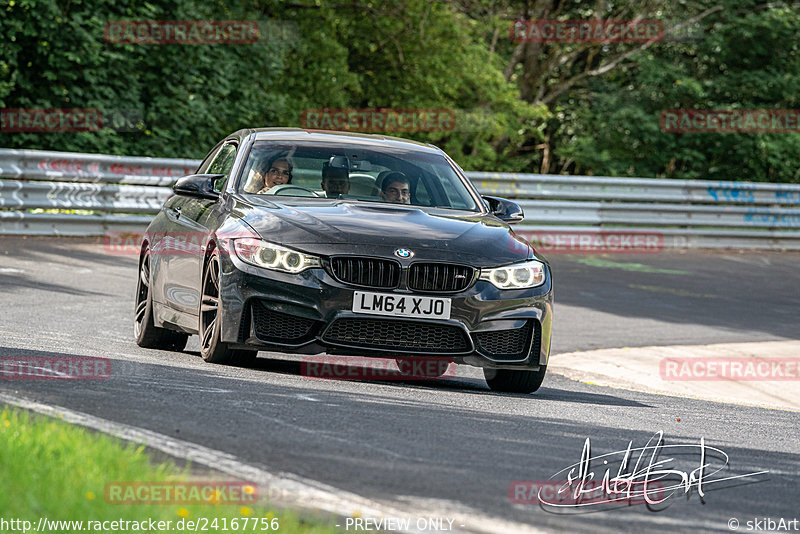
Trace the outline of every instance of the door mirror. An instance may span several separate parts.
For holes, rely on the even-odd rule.
[[[177,180],[173,187],[173,191],[179,195],[212,200],[217,200],[221,194],[214,190],[214,182],[226,176],[222,174],[196,174],[183,177]]]
[[[481,196],[488,205],[491,212],[498,218],[508,223],[516,223],[521,222],[524,218],[524,213],[522,208],[515,202],[503,198],[490,196]]]

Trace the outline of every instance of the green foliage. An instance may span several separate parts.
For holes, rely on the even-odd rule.
[[[635,54],[601,75],[580,76],[634,45],[549,45],[540,49],[531,62],[520,61],[508,32],[510,21],[531,16],[546,0],[522,7],[514,2],[478,0],[447,3],[418,0],[297,1],[289,4],[260,1],[194,3],[184,0],[137,2],[130,0],[0,0],[0,108],[99,108],[109,119],[123,119],[129,128],[73,133],[0,133],[0,146],[140,155],[201,158],[223,135],[243,127],[277,126],[300,127],[303,110],[325,108],[394,108],[449,109],[457,116],[451,131],[401,133],[397,135],[440,145],[465,169],[538,172],[545,161],[548,172],[737,180],[800,181],[800,171],[792,158],[800,146],[799,134],[674,134],[660,130],[659,115],[665,109],[797,109],[800,82],[800,8],[793,4],[720,0],[720,9],[683,31],[694,39],[667,39]],[[104,24],[119,20],[258,20],[262,38],[255,44],[152,45],[107,43],[103,36]],[[625,18],[635,12],[676,24],[717,5],[693,0],[679,2],[616,0],[593,7],[584,2],[558,2],[561,18]]]
[[[561,104],[565,110],[565,120],[557,124],[557,153],[570,172],[618,176],[659,176],[675,178],[793,182],[800,182],[800,170],[791,156],[800,150],[800,133],[664,133],[659,126],[660,112],[670,109],[752,110],[757,109],[798,109],[798,95],[796,89],[800,84],[800,42],[800,10],[797,6],[772,8],[729,1],[725,9],[703,21],[699,40],[660,43],[638,56],[634,63],[607,76],[593,80],[579,91],[575,91]]]
[[[11,40],[2,42],[0,72],[7,74],[0,83],[0,108],[95,108],[136,118],[132,133],[106,128],[99,132],[65,133],[0,133],[1,146],[176,157],[202,157],[222,135],[243,127],[299,126],[302,110],[318,108],[443,108],[456,111],[461,120],[454,131],[408,134],[414,139],[445,145],[468,166],[511,169],[526,164],[532,157],[512,155],[525,140],[537,134],[538,119],[547,113],[518,100],[515,87],[503,79],[501,63],[472,35],[473,23],[444,5],[423,1],[365,2],[340,6],[305,3],[284,6],[255,3],[231,8],[225,3],[162,2],[139,3],[110,0],[59,2],[55,0],[19,0],[6,4],[0,28]],[[110,20],[205,20],[259,20],[263,36],[255,45],[176,45],[114,44],[104,41],[103,27]],[[491,142],[512,133],[505,149],[496,153]]]
[[[0,108],[98,108],[104,116],[115,115],[132,119],[130,131],[119,132],[109,127],[97,132],[47,132],[2,134],[0,142],[2,146],[177,157],[201,157],[224,135],[239,128],[278,120],[283,95],[276,89],[291,42],[266,38],[249,45],[211,44],[179,45],[113,44],[105,41],[103,32],[106,22],[122,20],[253,20],[251,13],[240,11],[233,12],[224,7],[182,1],[176,8],[168,3],[129,3],[106,0],[59,2],[55,0],[19,0],[7,2],[0,23],[1,32],[12,37],[0,45],[4,61],[0,69],[10,75],[0,85]]]

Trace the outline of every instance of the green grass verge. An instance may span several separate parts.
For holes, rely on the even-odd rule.
[[[222,527],[227,526],[227,532],[273,532],[276,525],[280,533],[325,534],[339,532],[316,518],[309,520],[291,512],[269,508],[262,499],[249,503],[225,504],[173,502],[168,504],[121,504],[107,502],[106,486],[128,488],[127,482],[145,482],[148,488],[183,486],[191,488],[192,483],[232,481],[232,477],[217,476],[213,479],[192,477],[188,468],[181,469],[171,462],[153,463],[145,452],[145,448],[43,416],[33,415],[26,411],[5,406],[0,409],[0,516],[4,521],[17,520],[30,521],[35,531],[40,517],[52,521],[84,521],[83,531],[91,531],[86,521],[171,521],[167,532],[195,531],[186,522],[199,521],[197,531],[203,532],[203,523],[207,532],[225,531]],[[151,532],[140,523],[119,523],[116,528],[102,530],[118,532]],[[76,528],[51,524],[44,532],[74,532]],[[249,494],[252,488],[244,485],[244,491]],[[230,521],[238,518],[236,529]],[[182,519],[184,528],[177,528]]]

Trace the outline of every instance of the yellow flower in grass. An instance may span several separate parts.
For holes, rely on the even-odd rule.
[[[219,504],[220,502],[220,498],[221,492],[218,490],[214,490],[208,500],[210,504]]]
[[[180,517],[185,518],[189,517],[190,514],[188,510],[184,508],[180,508],[179,510],[178,508],[177,515]]]
[[[91,491],[90,491],[86,493],[86,498],[89,500],[94,500],[95,498],[95,493]]]
[[[251,509],[247,507],[241,507],[239,511],[242,516],[250,516],[251,514]]]

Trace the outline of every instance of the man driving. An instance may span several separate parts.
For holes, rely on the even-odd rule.
[[[381,186],[380,198],[385,202],[404,204],[410,204],[410,182],[408,177],[401,172],[391,172],[384,177]]]

